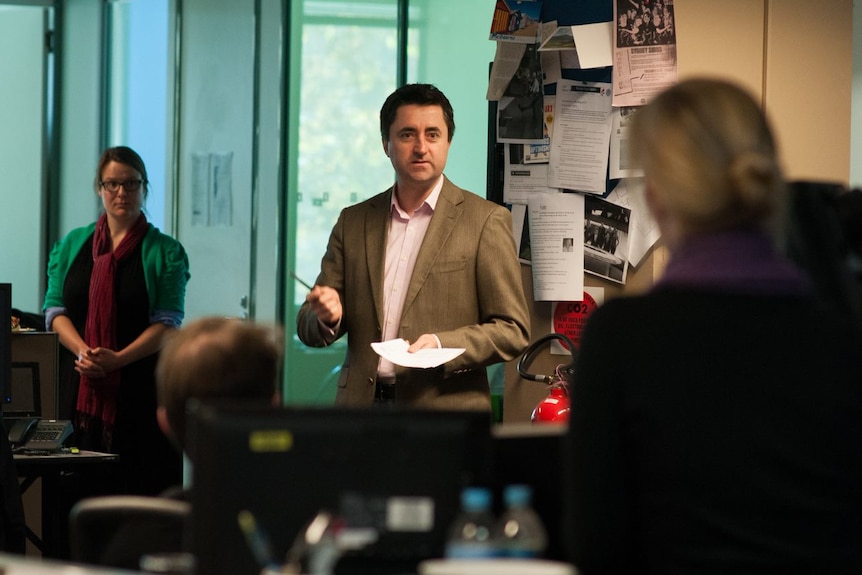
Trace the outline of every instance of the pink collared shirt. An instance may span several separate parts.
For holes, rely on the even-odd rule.
[[[384,321],[382,333],[383,341],[397,338],[406,295],[419,251],[433,215],[443,185],[443,176],[441,176],[426,200],[410,217],[398,204],[394,187],[392,194],[386,250],[384,274]],[[388,377],[395,376],[395,365],[381,358],[378,367],[378,375]]]

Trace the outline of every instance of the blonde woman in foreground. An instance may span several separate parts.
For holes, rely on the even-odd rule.
[[[609,301],[590,317],[583,336],[575,376],[567,457],[569,496],[567,544],[582,575],[621,573],[705,575],[862,573],[862,334],[850,321],[820,306],[805,275],[781,256],[767,233],[783,209],[784,184],[771,130],[757,103],[742,89],[722,81],[698,79],[682,82],[659,95],[635,115],[632,138],[634,156],[645,174],[647,202],[661,229],[670,257],[666,271],[648,295]]]

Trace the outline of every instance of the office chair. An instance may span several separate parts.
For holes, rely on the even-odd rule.
[[[789,206],[787,222],[786,250],[788,257],[807,272],[821,300],[826,304],[862,321],[862,272],[854,268],[862,258],[862,189],[849,190],[839,183],[800,180],[789,183]]]
[[[146,553],[183,552],[183,537],[191,511],[190,502],[160,497],[121,495],[111,495],[86,498],[74,504],[69,516],[70,538],[70,554],[73,561],[98,565],[138,570],[140,557]]]

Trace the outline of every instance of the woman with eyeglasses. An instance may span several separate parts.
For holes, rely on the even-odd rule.
[[[59,417],[73,420],[76,432],[72,444],[82,449],[120,454],[119,464],[97,491],[104,492],[154,494],[181,482],[181,458],[157,426],[154,369],[166,333],[182,324],[186,285],[190,275],[187,255],[181,244],[149,223],[142,210],[148,187],[146,166],[135,150],[123,146],[105,149],[99,161],[94,187],[104,210],[96,222],[71,231],[51,252],[48,267],[48,284],[44,307],[47,329],[56,332],[62,345],[59,391]]]

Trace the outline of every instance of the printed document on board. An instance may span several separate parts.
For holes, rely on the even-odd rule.
[[[554,115],[554,128],[552,133],[549,168],[549,187],[598,194],[604,194],[606,189],[609,147],[611,131],[612,96],[610,83],[574,81],[564,79],[558,82]]]
[[[583,298],[584,276],[584,196],[576,193],[543,193],[530,196],[528,203],[528,221],[530,233],[530,252],[532,267],[534,297],[535,301],[578,301]]]

